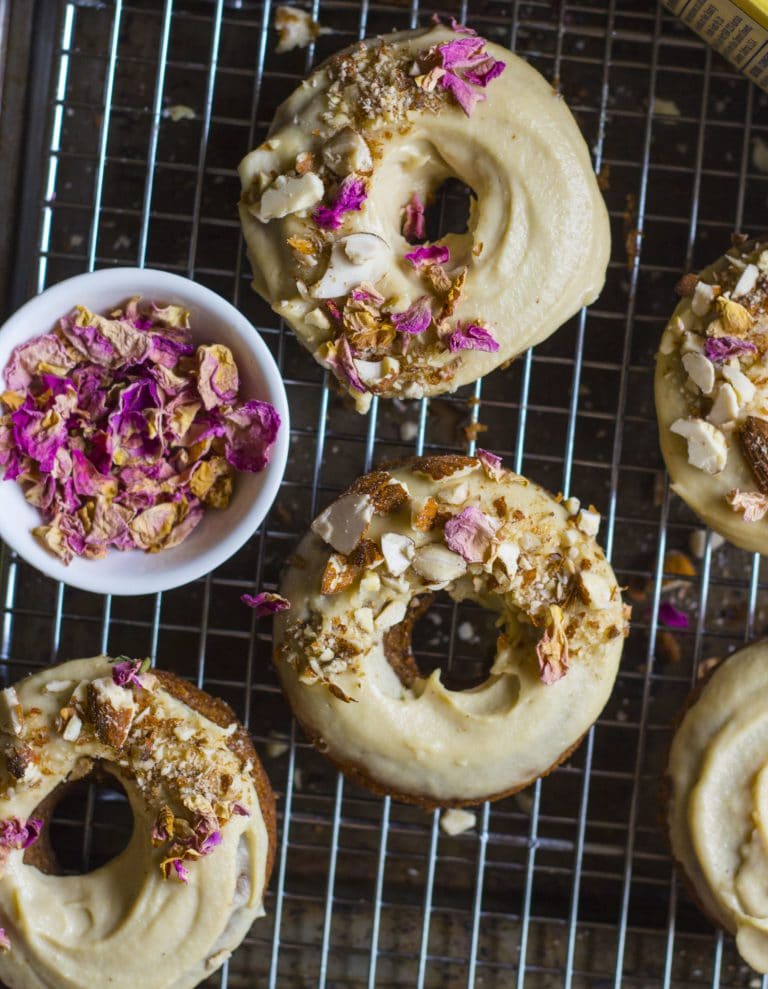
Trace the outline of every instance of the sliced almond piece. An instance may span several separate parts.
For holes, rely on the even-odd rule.
[[[413,565],[414,570],[426,580],[435,583],[442,583],[457,579],[467,571],[467,564],[463,557],[439,543],[429,543],[418,548],[414,554]]]
[[[314,532],[338,552],[346,556],[352,552],[367,530],[374,512],[374,504],[367,495],[352,492],[343,495],[322,512],[314,521],[311,527]]]
[[[131,689],[117,686],[110,677],[102,677],[94,680],[87,685],[87,702],[88,718],[92,723],[94,732],[101,743],[116,749],[121,748],[127,739],[136,710],[136,706]]]

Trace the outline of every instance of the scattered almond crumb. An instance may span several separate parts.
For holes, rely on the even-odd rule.
[[[476,813],[461,809],[452,808],[443,812],[441,816],[440,823],[441,829],[450,836],[454,836],[470,830],[476,826]]]
[[[680,111],[675,101],[656,97],[653,106],[653,113],[657,115],[672,117],[680,117]]]
[[[294,49],[307,47],[321,34],[331,33],[330,29],[322,27],[309,13],[294,7],[282,6],[276,8],[274,24],[279,36],[279,42],[276,48],[278,54],[285,53]]]
[[[487,425],[477,422],[472,422],[464,427],[464,433],[467,441],[471,442],[476,440],[478,435],[487,431],[489,427]]]
[[[189,106],[181,104],[176,104],[169,107],[164,110],[164,116],[168,118],[174,123],[184,120],[192,120],[196,118],[195,110]]]

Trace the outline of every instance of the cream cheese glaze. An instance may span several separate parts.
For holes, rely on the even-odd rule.
[[[111,678],[108,658],[94,657],[51,667],[19,683],[15,689],[24,712],[23,729],[12,744],[31,747],[34,759],[21,781],[11,779],[6,768],[0,793],[0,819],[32,817],[36,807],[61,782],[86,770],[96,760],[123,785],[133,811],[134,827],[128,846],[113,860],[91,873],[74,876],[47,875],[24,860],[22,850],[10,851],[0,881],[0,922],[8,934],[12,948],[0,957],[0,979],[13,989],[82,989],[108,984],[115,989],[189,989],[212,973],[241,941],[255,918],[261,915],[270,841],[256,790],[248,771],[226,745],[232,734],[159,687],[134,691],[137,706],[126,744],[117,750],[99,740],[86,719],[76,740],[63,739],[61,711],[80,684]],[[166,853],[150,841],[160,803],[169,802],[177,814],[206,810],[208,772],[233,774],[227,793],[249,811],[250,816],[218,810],[221,842],[212,852],[187,863],[189,884],[163,878],[159,866]],[[151,724],[155,747],[138,744],[143,728]]]
[[[739,547],[768,554],[768,476],[761,467],[762,431],[768,431],[768,258],[767,245],[752,241],[735,247],[697,275],[685,276],[679,288],[685,293],[665,329],[656,361],[655,398],[661,448],[674,491],[712,528]],[[751,461],[744,444],[745,433],[753,437]],[[768,441],[765,445],[765,466],[768,471]]]
[[[595,299],[603,286],[610,245],[608,218],[582,134],[561,97],[529,64],[497,45],[485,42],[488,57],[506,66],[481,92],[487,98],[466,115],[445,88],[430,88],[425,72],[437,47],[462,37],[443,26],[367,40],[333,57],[312,74],[278,110],[267,141],[244,158],[239,167],[242,186],[240,213],[257,291],[282,315],[318,361],[334,369],[362,412],[373,395],[415,397],[453,390],[482,376],[548,336],[578,310]],[[450,251],[446,263],[416,268],[404,256],[414,248],[402,235],[404,210],[415,193],[423,202],[447,177],[457,177],[475,192],[467,232],[446,234],[438,243]],[[311,215],[323,196],[327,202],[342,175],[363,180],[368,194],[360,209],[345,212],[338,230],[322,230]],[[445,341],[460,323],[483,326],[498,344],[498,351],[451,350]],[[426,297],[434,321],[426,331],[411,337],[393,330],[391,317]],[[351,290],[363,282],[381,298],[362,313],[366,330],[378,326],[376,341],[360,334],[360,305],[343,306]],[[363,390],[356,389],[334,349],[341,336],[348,337]],[[354,263],[343,254],[348,235],[362,235],[365,258]],[[338,274],[333,289],[326,289],[329,261]],[[345,312],[343,325],[332,305]]]
[[[294,713],[316,745],[342,768],[399,798],[436,805],[473,803],[519,789],[550,769],[576,745],[602,710],[615,681],[627,619],[613,572],[593,537],[600,517],[570,498],[565,506],[532,482],[502,468],[486,454],[484,462],[468,457],[423,457],[366,475],[319,516],[299,547],[280,588],[292,607],[275,618],[275,665]],[[460,692],[446,689],[438,669],[425,679],[412,667],[410,677],[402,674],[408,646],[396,648],[411,602],[443,589],[456,600],[469,599],[498,614],[499,635],[491,674],[480,686]]]
[[[768,699],[768,643],[760,642],[742,649],[717,668],[686,712],[672,743],[667,773],[669,783],[668,822],[672,851],[693,887],[696,897],[710,918],[735,935],[737,948],[746,962],[759,972],[768,973]]]

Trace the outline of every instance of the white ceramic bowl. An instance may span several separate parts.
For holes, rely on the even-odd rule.
[[[42,523],[39,511],[27,503],[17,482],[0,480],[0,537],[29,563],[52,578],[82,589],[104,594],[137,595],[175,588],[211,572],[239,549],[261,524],[279,489],[285,469],[289,444],[289,413],[283,381],[272,355],[256,330],[238,310],[214,292],[182,276],[153,269],[113,268],[79,275],[58,283],[25,304],[0,329],[0,375],[16,345],[53,329],[58,319],[80,303],[99,313],[105,313],[135,294],[159,303],[182,303],[190,312],[191,332],[196,343],[223,343],[232,350],[240,373],[240,398],[266,400],[274,405],[282,422],[268,467],[258,474],[237,473],[232,503],[224,510],[208,509],[192,534],[179,546],[153,554],[136,550],[126,551],[110,550],[102,560],[73,559],[67,567],[33,538],[31,528]]]

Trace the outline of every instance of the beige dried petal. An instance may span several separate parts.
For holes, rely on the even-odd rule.
[[[549,610],[550,623],[536,647],[536,652],[539,664],[539,677],[545,685],[551,685],[566,675],[569,665],[568,641],[563,625],[563,611],[556,605],[550,605]]]

